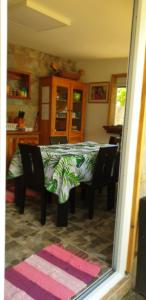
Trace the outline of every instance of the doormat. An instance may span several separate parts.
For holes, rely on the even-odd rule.
[[[15,266],[7,268],[5,274],[5,299],[14,299],[16,300],[21,299],[26,300],[24,299],[30,300],[34,299],[39,300],[65,300],[69,299],[80,291],[93,281],[98,275],[101,269],[99,265],[96,263],[89,262],[77,256],[69,251],[64,249],[62,245],[51,244],[35,254]]]

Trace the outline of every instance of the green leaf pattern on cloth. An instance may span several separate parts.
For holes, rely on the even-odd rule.
[[[51,192],[55,193],[55,192],[57,189],[57,180],[55,179],[53,179],[49,181],[47,185],[48,190]]]
[[[73,144],[55,145],[39,146],[40,148],[43,162],[45,179],[45,186],[47,190],[58,195],[59,203],[64,203],[68,200],[70,191],[73,188],[81,184],[79,182],[87,182],[91,180],[92,176],[93,169],[95,162],[97,154],[101,145],[93,142],[82,142],[84,143]],[[12,159],[9,169],[7,178],[14,178],[22,175],[22,166],[20,154],[18,148]]]

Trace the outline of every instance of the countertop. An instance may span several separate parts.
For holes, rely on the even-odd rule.
[[[19,130],[7,130],[7,134],[12,135],[29,135],[40,134],[40,132],[38,131],[33,131]]]

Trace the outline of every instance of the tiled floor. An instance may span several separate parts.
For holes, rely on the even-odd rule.
[[[56,206],[56,198],[48,209],[46,224],[42,227],[39,222],[39,199],[37,200],[33,198],[28,199],[27,201],[24,215],[19,215],[18,211],[14,204],[7,204],[6,223],[6,267],[16,264],[42,248],[52,243],[56,243],[63,244],[64,247],[72,251],[78,255],[91,261],[98,262],[101,266],[101,271],[100,276],[104,272],[111,266],[112,250],[114,227],[115,213],[106,211],[106,204],[104,198],[103,193],[98,195],[98,199],[100,199],[95,210],[95,215],[93,220],[87,219],[87,209],[85,208],[77,207],[75,215],[69,215],[69,222],[67,227],[60,228],[55,226]]]
[[[63,244],[65,248],[70,250],[83,258],[100,263],[101,271],[99,275],[101,275],[111,266],[113,238],[115,215],[114,211],[108,212],[106,209],[105,193],[97,194],[98,198],[97,206],[95,210],[95,215],[93,220],[87,220],[87,209],[83,208],[81,202],[74,215],[69,214],[69,225],[65,228],[59,228],[55,226],[56,209],[55,200],[48,209],[46,224],[42,227],[39,222],[39,199],[31,198],[27,199],[25,211],[24,215],[19,215],[18,211],[14,204],[7,204],[6,217],[6,267],[16,264],[42,248],[52,243]],[[145,298],[131,291],[122,300],[144,300]]]

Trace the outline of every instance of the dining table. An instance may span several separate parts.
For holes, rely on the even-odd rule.
[[[58,202],[62,208],[68,200],[72,189],[78,186],[83,182],[89,182],[92,178],[93,170],[98,152],[101,147],[105,147],[110,145],[108,144],[102,144],[90,141],[83,142],[74,144],[67,144],[45,145],[39,145],[44,169],[44,185],[46,190],[57,195],[58,197]],[[13,156],[9,166],[7,177],[8,179],[21,178],[23,174],[23,170],[22,166],[21,157],[19,150],[17,147],[15,154]]]

